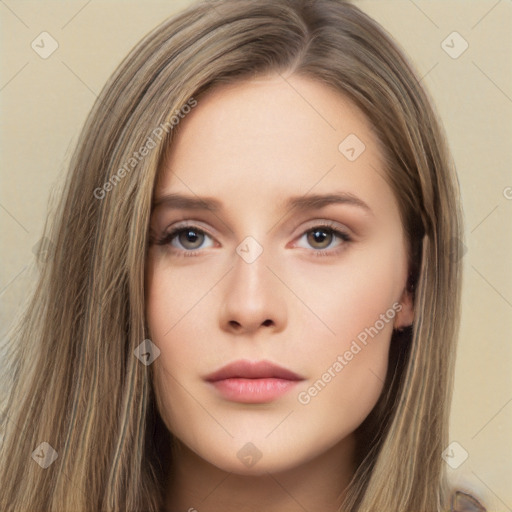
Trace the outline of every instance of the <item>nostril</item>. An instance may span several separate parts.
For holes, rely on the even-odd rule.
[[[229,325],[233,328],[239,330],[242,326],[238,321],[232,320],[230,322],[229,320]],[[274,325],[274,323],[271,319],[267,319],[260,325],[266,326],[270,326]]]

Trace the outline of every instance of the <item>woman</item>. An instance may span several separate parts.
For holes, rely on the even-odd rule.
[[[11,342],[19,349],[12,363],[17,376],[7,411],[9,422],[3,446],[1,510],[250,510],[431,511],[485,509],[466,493],[453,494],[446,479],[441,454],[448,444],[448,420],[460,302],[462,225],[456,176],[435,113],[408,62],[383,30],[357,8],[339,0],[222,0],[202,2],[160,26],[140,42],[110,79],[90,115],[75,153],[58,215],[45,234],[52,247],[30,307]]]

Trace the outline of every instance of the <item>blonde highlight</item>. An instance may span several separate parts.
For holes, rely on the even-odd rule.
[[[52,241],[52,251],[40,271],[37,286],[21,320],[8,337],[11,373],[14,380],[6,409],[7,425],[2,445],[1,488],[0,508],[6,511],[123,510],[157,512],[163,507],[164,477],[172,468],[173,437],[164,430],[156,407],[150,366],[143,366],[132,352],[149,335],[145,319],[145,262],[153,191],[164,159],[180,128],[177,123],[100,199],[96,190],[112,180],[157,127],[172,123],[172,116],[192,99],[198,101],[214,87],[267,74],[289,71],[319,80],[349,98],[366,114],[378,137],[386,162],[386,178],[395,193],[410,246],[411,283],[417,313],[412,329],[393,333],[390,373],[378,405],[358,431],[361,446],[359,465],[342,508],[344,512],[447,510],[450,491],[440,454],[448,443],[448,420],[453,382],[455,349],[460,315],[461,265],[458,241],[463,239],[458,183],[443,132],[429,98],[408,61],[383,29],[355,6],[339,0],[218,0],[199,3],[156,28],[131,51],[104,87],[85,124],[54,219],[45,226],[44,237]],[[57,449],[59,456],[52,468],[44,471],[30,460],[30,453],[44,440]]]

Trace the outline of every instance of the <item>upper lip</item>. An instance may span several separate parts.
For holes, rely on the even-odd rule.
[[[205,380],[212,382],[218,381],[231,378],[245,378],[249,379],[268,378],[276,378],[294,381],[303,380],[303,377],[283,367],[277,365],[268,361],[259,361],[253,362],[246,360],[240,360],[228,364],[216,371],[206,376]]]

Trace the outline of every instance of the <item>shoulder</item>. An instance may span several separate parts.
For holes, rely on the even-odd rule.
[[[471,495],[467,493],[460,491],[454,491],[451,497],[450,506],[450,512],[487,512],[487,509],[475,498]]]

